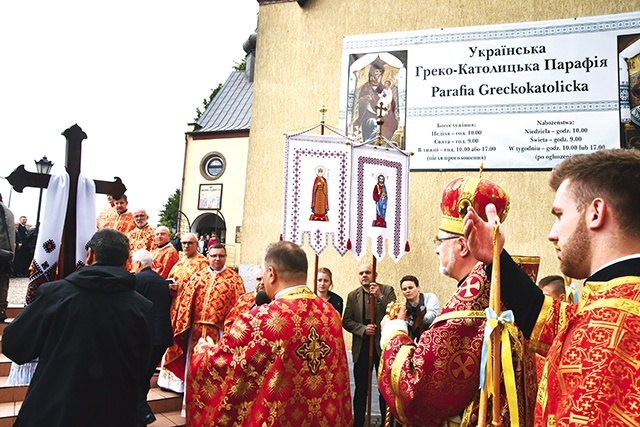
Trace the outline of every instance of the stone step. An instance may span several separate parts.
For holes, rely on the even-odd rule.
[[[21,305],[12,305],[10,304],[7,309],[6,312],[7,318],[4,322],[0,322],[0,333],[1,335],[4,330],[4,329],[18,314],[22,309],[24,307]]]

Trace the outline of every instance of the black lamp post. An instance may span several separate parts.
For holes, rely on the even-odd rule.
[[[47,159],[46,155],[38,161],[34,161],[36,165],[36,169],[38,173],[45,174],[49,174],[51,170],[54,163]],[[36,227],[38,227],[39,232],[40,217],[41,205],[43,188],[40,188],[37,215]]]

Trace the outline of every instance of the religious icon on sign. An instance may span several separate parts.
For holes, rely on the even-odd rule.
[[[326,178],[324,177],[325,173],[325,168],[319,165],[316,169],[316,177],[313,185],[312,194],[311,209],[312,213],[309,219],[311,221],[329,221],[327,214],[329,210],[328,185]]]
[[[373,192],[373,199],[375,203],[376,209],[376,217],[372,225],[375,227],[379,227],[386,228],[386,212],[387,208],[388,196],[387,189],[385,183],[385,178],[383,174],[379,174],[377,178],[377,182],[374,187]]]
[[[405,52],[383,52],[351,56],[349,91],[348,96],[351,100],[347,117],[347,123],[348,133],[366,141],[374,138],[379,134],[402,149],[404,136],[404,118],[405,108],[401,98],[404,94],[404,86],[406,79],[406,69],[404,63],[406,56]]]

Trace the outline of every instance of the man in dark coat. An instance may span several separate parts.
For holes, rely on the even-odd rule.
[[[365,416],[367,408],[368,386],[368,376],[372,369],[378,370],[381,351],[380,342],[380,324],[386,313],[386,308],[390,302],[395,302],[397,298],[393,287],[375,282],[377,275],[372,264],[362,264],[358,270],[358,275],[361,286],[352,291],[348,295],[342,323],[345,330],[352,333],[352,345],[353,369],[355,388],[353,399],[354,419],[354,427],[362,427],[365,423]],[[379,399],[381,414],[385,415],[386,403],[383,396],[379,393]],[[371,296],[375,297],[375,308],[374,317],[372,320],[370,306]],[[373,354],[369,355],[370,339],[374,342],[373,346],[374,350]],[[373,360],[370,366],[371,356]]]
[[[63,279],[41,285],[33,302],[25,308],[4,331],[2,339],[3,353],[19,365],[39,357],[39,362],[14,426],[27,427],[43,426],[52,427],[60,426],[133,427],[137,425],[135,413],[139,392],[146,378],[146,371],[150,356],[152,332],[151,317],[152,303],[135,291],[136,278],[123,268],[129,254],[129,243],[125,235],[115,229],[102,229],[95,233],[88,243],[87,266]]]
[[[28,230],[26,226],[27,220],[27,216],[21,216],[17,225],[17,236],[19,244],[18,250],[16,251],[14,264],[15,268],[14,274],[18,277],[29,277],[29,272],[30,260],[28,260]]]
[[[155,417],[147,402],[147,396],[150,386],[150,381],[167,348],[173,344],[173,335],[170,316],[171,299],[169,289],[169,282],[151,268],[153,261],[153,256],[149,251],[143,249],[135,251],[132,255],[132,266],[135,273],[136,283],[136,291],[153,303],[152,315],[153,335],[151,356],[147,371],[147,380],[141,390],[137,410],[137,416],[140,424],[146,425],[156,421]]]

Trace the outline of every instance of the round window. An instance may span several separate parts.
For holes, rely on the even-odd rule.
[[[211,180],[214,180],[220,177],[224,172],[226,165],[224,157],[219,153],[211,153],[205,156],[201,164],[201,172],[204,177]]]

